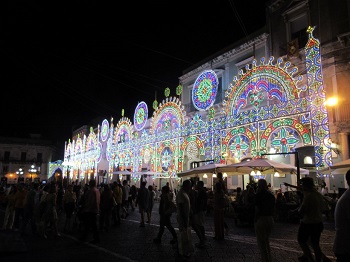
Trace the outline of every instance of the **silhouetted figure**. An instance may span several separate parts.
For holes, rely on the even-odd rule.
[[[215,234],[214,238],[217,240],[223,240],[225,231],[224,233],[225,228],[224,221],[225,198],[225,195],[222,187],[222,183],[218,182],[215,184],[214,195],[214,224]]]
[[[136,204],[139,208],[139,212],[141,216],[140,227],[145,227],[145,215],[147,211],[149,198],[149,191],[146,187],[146,182],[142,180],[141,185],[138,191],[136,199]]]
[[[257,192],[255,195],[255,199],[254,203],[255,207],[255,222],[254,224],[257,241],[261,255],[262,262],[268,262],[272,261],[271,256],[271,252],[269,238],[274,225],[275,202],[275,198],[273,194],[269,191],[267,183],[265,179],[258,179],[258,185]]]
[[[337,258],[337,262],[346,262],[350,261],[350,250],[349,246],[350,240],[350,188],[349,190],[350,184],[350,170],[348,170],[345,177],[348,185],[348,189],[344,192],[337,202],[335,209],[334,217],[335,221],[335,229],[336,231],[333,248],[333,251]]]
[[[99,212],[100,208],[100,192],[96,187],[96,181],[94,180],[90,180],[89,184],[89,188],[85,193],[83,197],[84,197],[84,199],[82,209],[82,215],[84,227],[84,230],[82,236],[79,240],[85,241],[87,238],[89,233],[92,232],[93,234],[93,239],[90,243],[99,243],[100,239],[98,231],[97,220],[97,216]]]
[[[171,223],[171,218],[172,212],[171,207],[171,203],[173,200],[171,195],[170,194],[170,190],[168,186],[164,186],[163,185],[162,190],[160,197],[159,209],[160,221],[160,225],[157,237],[152,241],[157,244],[161,243],[162,236],[166,227],[170,232],[171,233],[173,238],[170,243],[174,245],[177,241],[177,237],[176,232]]]

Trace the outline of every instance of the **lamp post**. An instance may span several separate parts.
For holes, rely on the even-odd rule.
[[[17,170],[19,171],[16,171],[16,173],[18,176],[18,182],[22,181],[22,177],[24,173],[24,171],[21,167]]]
[[[328,98],[325,102],[325,104],[326,106],[331,108],[332,123],[335,123],[336,121],[336,117],[334,107],[338,105],[338,98],[336,97],[332,97]]]
[[[278,153],[271,153],[261,154],[262,156],[267,155],[291,155],[291,154],[295,155],[295,159],[297,170],[297,175],[296,173],[297,179],[297,185],[300,185],[300,167],[299,158],[299,154],[296,150],[295,152]]]
[[[32,183],[33,173],[36,174],[37,170],[35,165],[33,163],[30,168],[29,170],[28,168],[28,171],[31,175],[30,180]]]

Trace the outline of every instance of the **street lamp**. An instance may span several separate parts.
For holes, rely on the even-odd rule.
[[[24,173],[24,170],[21,168],[19,168],[17,172],[16,170],[16,174],[18,175],[18,182],[22,181],[22,177]]]
[[[36,175],[37,170],[34,164],[30,166],[32,167],[29,169],[28,170],[28,171],[31,175],[31,177],[30,181],[32,181],[32,177],[34,172]]]
[[[334,109],[338,104],[338,98],[336,97],[332,97],[328,98],[325,102],[325,104],[326,106],[331,108],[332,122],[333,123],[337,122],[336,121],[335,109]]]

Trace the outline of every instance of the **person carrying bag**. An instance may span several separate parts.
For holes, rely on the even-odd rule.
[[[192,237],[190,223],[190,200],[188,195],[191,189],[192,184],[190,180],[185,180],[181,188],[176,196],[177,216],[177,220],[179,225],[178,238],[178,251],[180,256],[187,258],[191,256],[194,252],[194,248],[192,242]]]

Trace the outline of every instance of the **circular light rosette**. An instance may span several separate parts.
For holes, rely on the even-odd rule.
[[[101,126],[101,138],[102,142],[105,142],[107,140],[109,132],[109,122],[105,119],[104,119]]]
[[[139,131],[143,129],[147,121],[148,117],[148,108],[146,103],[144,102],[140,102],[137,106],[135,110],[134,117],[134,125],[136,129],[137,130]]]
[[[102,150],[103,148],[101,143],[99,141],[97,147],[97,153],[98,151],[97,156],[97,163],[99,163],[101,161],[102,157]]]
[[[192,95],[192,101],[195,108],[200,111],[204,111],[208,109],[214,104],[217,93],[218,87],[219,82],[216,73],[212,70],[209,70],[202,72],[197,78],[193,86]]]

